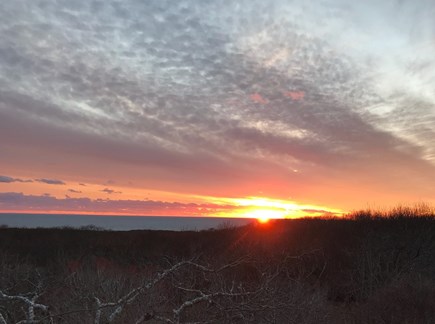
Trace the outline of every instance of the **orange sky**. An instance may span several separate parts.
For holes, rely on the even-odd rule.
[[[122,187],[112,184],[108,186],[85,183],[75,183],[51,184],[38,182],[30,179],[21,179],[9,183],[0,181],[0,188],[7,187],[11,190],[9,199],[13,202],[8,205],[3,202],[3,212],[64,213],[89,214],[132,215],[179,216],[198,216],[241,217],[258,218],[262,216],[269,218],[291,218],[307,216],[334,215],[341,215],[341,210],[312,205],[302,205],[290,200],[284,200],[259,197],[232,198],[228,197],[215,197],[181,193],[175,193],[130,187]],[[23,192],[27,194],[13,194]],[[6,197],[8,193],[4,193],[3,197]]]
[[[2,52],[0,65],[0,211],[152,215],[191,215],[257,217],[262,214],[274,217],[333,215],[368,207],[379,208],[418,202],[435,203],[435,47],[431,12],[424,2],[356,2],[343,6],[336,0],[309,3],[301,7],[289,1],[260,1],[222,6],[209,1],[188,3],[162,8],[153,2],[124,1],[115,5],[107,0],[97,13],[84,0],[67,12],[58,2],[47,0],[51,4],[41,8],[39,2],[28,2],[25,9],[13,1],[1,8],[4,14],[0,20]],[[324,6],[337,9],[332,15]]]

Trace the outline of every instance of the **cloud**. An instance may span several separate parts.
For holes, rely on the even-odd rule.
[[[54,185],[65,185],[65,182],[64,182],[60,180],[52,179],[47,179],[44,178],[40,179],[35,179],[36,182],[45,183],[45,184]]]
[[[68,192],[75,193],[79,194],[83,192],[81,191],[80,191],[72,189],[68,189]]]
[[[35,180],[27,179],[14,178],[7,176],[0,176],[0,183],[11,183],[15,182],[26,183],[38,182],[53,185],[65,185],[65,182],[61,181],[62,180],[50,179],[44,179],[46,178],[38,179],[33,179]]]
[[[261,104],[267,104],[268,102],[267,100],[262,97],[259,93],[255,93],[250,95],[250,98],[253,102]]]
[[[8,176],[0,176],[0,183],[6,183],[19,182],[26,183],[33,182],[32,180],[26,179],[13,178]]]
[[[0,193],[0,209],[6,211],[18,211],[39,212],[54,211],[65,212],[102,213],[166,216],[176,215],[183,216],[214,216],[231,213],[238,214],[249,213],[250,210],[243,206],[224,203],[192,203],[174,202],[144,199],[145,200],[126,200],[128,199],[117,200],[105,199],[75,198],[65,195],[65,198],[58,198],[48,195],[26,195],[22,193],[14,192],[7,192],[5,193]],[[315,209],[301,209],[296,212],[301,215],[320,216],[329,215],[331,216],[338,215],[329,210]],[[276,208],[281,211],[286,212],[284,208]],[[257,206],[260,209],[265,206]]]
[[[302,200],[316,199],[329,204],[361,204],[361,197],[342,199],[352,190],[377,200],[383,200],[387,192],[396,198],[423,199],[432,197],[435,168],[435,101],[433,90],[435,77],[432,23],[433,3],[406,1],[379,3],[373,0],[350,4],[341,0],[314,1],[302,6],[298,2],[253,0],[219,5],[212,2],[191,2],[168,6],[151,2],[124,1],[120,4],[107,0],[103,10],[95,11],[88,1],[76,0],[74,11],[68,11],[50,0],[45,7],[36,2],[26,3],[30,10],[22,11],[23,0],[0,3],[0,9],[4,14],[0,27],[7,32],[0,34],[0,135],[1,165],[43,174],[49,165],[56,166],[56,175],[64,173],[94,183],[102,183],[109,178],[118,183],[127,183],[134,178],[135,185],[158,190],[215,195],[228,194],[246,196],[262,191],[267,196],[296,196]]]
[[[117,194],[121,194],[123,192],[113,190],[108,188],[106,188],[102,190],[99,191],[104,192],[108,194],[115,194],[113,193]]]
[[[10,177],[4,176],[0,176],[0,182],[5,183],[11,183],[16,181],[16,179]]]
[[[303,100],[305,96],[305,92],[303,91],[287,91],[283,93],[283,95],[288,97],[296,101]]]
[[[62,199],[50,196],[26,195],[22,193],[12,192],[0,193],[0,208],[3,210],[22,210],[43,212],[49,210],[54,210],[68,212],[86,212],[117,213],[147,215],[196,215],[211,214],[234,208],[235,206],[214,204],[201,204],[159,201],[149,200],[116,200],[80,198],[72,198],[68,196]]]

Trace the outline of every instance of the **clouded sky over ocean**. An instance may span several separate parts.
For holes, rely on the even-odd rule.
[[[172,1],[7,0],[0,2],[0,211],[69,212],[170,215],[247,215],[256,210],[273,211],[282,216],[339,211],[420,201],[435,203],[435,4],[432,0],[362,1],[333,0],[293,1],[268,0]]]

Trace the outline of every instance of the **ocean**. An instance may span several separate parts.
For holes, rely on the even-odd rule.
[[[64,227],[70,227],[77,228],[89,226],[94,226],[108,230],[120,231],[137,230],[143,229],[160,230],[187,231],[192,230],[196,231],[227,226],[242,226],[255,221],[254,219],[232,218],[202,217],[200,216],[192,217],[154,216],[117,216],[95,215],[50,214],[20,214],[2,213],[0,216],[0,226],[3,225],[10,227],[29,228],[34,228],[41,227],[45,228]]]

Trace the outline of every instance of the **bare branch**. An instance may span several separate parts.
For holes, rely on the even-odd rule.
[[[115,307],[108,317],[108,321],[109,323],[113,322],[116,318],[122,311],[125,305],[132,303],[139,295],[145,291],[150,289],[166,277],[181,267],[187,265],[197,265],[198,267],[202,267],[190,261],[182,261],[178,263],[158,274],[153,280],[149,281],[142,285],[132,290],[114,302],[103,303],[97,298],[94,299],[97,301],[97,309],[95,319],[95,324],[99,324],[101,317],[101,309],[106,308]]]
[[[7,324],[6,321],[1,313],[0,314],[0,324]]]
[[[97,306],[95,314],[95,317],[94,324],[99,324],[100,322],[101,315],[101,311],[102,305],[100,300],[96,297],[95,298],[95,299]]]
[[[190,289],[186,288],[178,287],[180,289],[187,291],[193,292],[197,292],[200,296],[188,300],[183,303],[177,308],[173,310],[174,316],[174,321],[179,324],[179,319],[181,315],[184,310],[197,304],[204,301],[212,302],[212,299],[216,297],[237,297],[251,295],[257,292],[243,292],[239,293],[225,292],[222,291],[213,293],[206,294],[199,290]]]
[[[41,294],[35,293],[31,293],[33,296],[29,298],[23,295],[8,295],[4,293],[4,292],[0,290],[0,298],[8,300],[13,300],[20,301],[26,304],[27,305],[26,320],[25,322],[30,323],[35,322],[35,316],[34,311],[35,309],[39,309],[45,312],[48,312],[48,306],[42,304],[36,303],[37,298],[39,298]],[[40,285],[39,283],[37,289],[40,289]],[[30,294],[25,294],[28,295]]]

